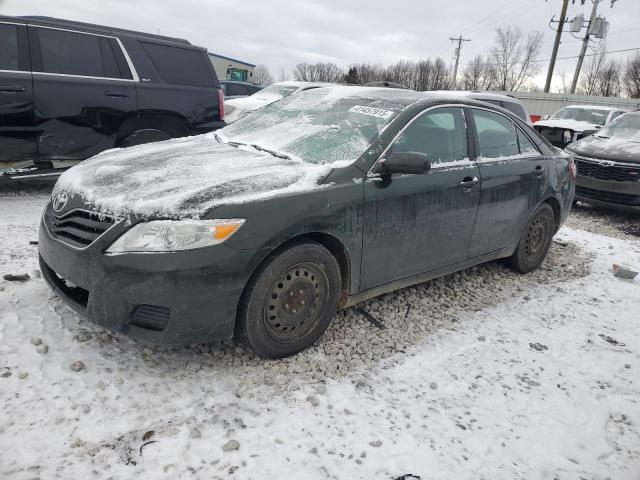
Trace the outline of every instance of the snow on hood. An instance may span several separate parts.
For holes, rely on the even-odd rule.
[[[603,126],[591,123],[579,121],[568,119],[550,119],[546,120],[542,120],[534,123],[534,126],[540,126],[569,129],[577,132],[582,132],[586,130],[595,130]]]
[[[105,151],[63,173],[54,187],[53,195],[62,190],[74,195],[79,195],[88,206],[97,211],[118,216],[182,218],[198,218],[208,210],[219,205],[265,199],[273,196],[320,188],[319,182],[334,168],[345,166],[336,164],[317,165],[294,159],[279,158],[265,152],[257,152],[250,147],[238,148],[218,142],[212,133],[133,147]]]
[[[566,149],[571,153],[591,158],[624,162],[640,163],[640,143],[619,138],[605,138],[594,135],[570,144]]]

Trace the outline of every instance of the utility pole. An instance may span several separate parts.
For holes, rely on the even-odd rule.
[[[460,35],[458,38],[450,37],[450,40],[459,44],[455,50],[456,57],[453,75],[453,87],[456,88],[457,86],[457,72],[458,68],[462,42],[470,42],[472,39],[465,39]]]
[[[547,74],[544,90],[545,94],[549,92],[556,60],[557,54],[559,47],[564,25],[566,18],[565,19],[568,6],[569,0],[563,0],[563,2],[558,28],[556,35],[551,57],[549,68]]]
[[[585,54],[588,46],[589,40],[591,33],[591,28],[595,21],[597,16],[597,10],[599,3],[603,0],[591,0],[593,4],[592,10],[586,33],[584,37],[580,54],[576,68],[571,86],[570,93],[574,94],[576,89],[582,66]]]

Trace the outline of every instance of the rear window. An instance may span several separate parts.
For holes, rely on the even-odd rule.
[[[122,78],[109,39],[100,36],[50,29],[36,28],[40,45],[41,59],[41,71],[49,73],[55,73],[97,77]]]
[[[205,54],[200,51],[145,42],[140,42],[160,76],[164,81],[171,84],[210,87],[217,87],[216,82],[210,70],[210,64]]]
[[[0,25],[0,45],[3,45],[0,49],[0,70],[19,70],[18,65],[18,40],[17,27],[14,25]]]
[[[504,101],[506,102],[502,102],[502,106],[507,109],[526,122],[527,121],[527,117],[525,112],[523,108],[520,104],[513,102],[508,102]]]

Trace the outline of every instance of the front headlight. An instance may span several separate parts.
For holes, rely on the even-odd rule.
[[[244,223],[245,219],[216,219],[214,220],[184,220],[178,221],[162,220],[140,223],[136,225],[121,236],[107,249],[107,253],[144,252],[172,252],[193,249],[215,245],[222,243],[232,236]]]
[[[563,138],[565,143],[569,143],[572,141],[572,137],[573,135],[571,130],[565,130],[563,134]]]

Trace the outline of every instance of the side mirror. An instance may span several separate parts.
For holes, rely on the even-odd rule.
[[[544,115],[543,117],[542,115],[542,120],[548,120],[550,117],[550,115]]]
[[[393,152],[386,155],[378,164],[377,173],[382,174],[391,174],[395,173],[408,174],[425,174],[431,169],[431,161],[427,154],[416,152],[401,152],[393,153]]]

